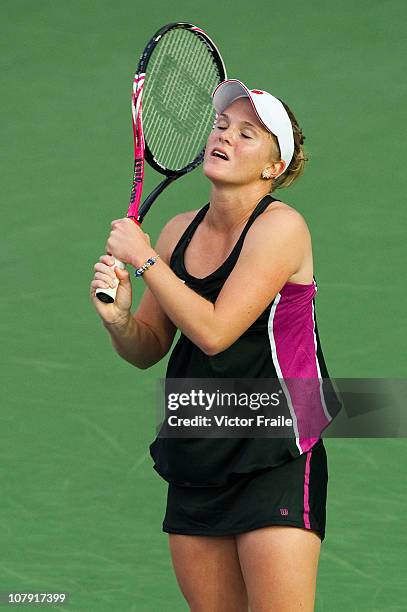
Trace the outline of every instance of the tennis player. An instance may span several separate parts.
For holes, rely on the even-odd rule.
[[[314,277],[311,236],[303,216],[295,208],[269,195],[278,188],[290,186],[304,172],[303,133],[288,105],[266,91],[248,89],[241,81],[227,80],[219,85],[212,96],[217,117],[207,142],[203,172],[211,183],[210,202],[199,209],[177,215],[166,224],[154,249],[143,230],[127,218],[113,221],[105,252],[96,265],[90,296],[119,356],[142,370],[159,362],[170,350],[177,328],[182,333],[169,358],[167,378],[211,378],[328,377],[319,339],[314,306],[317,285]],[[169,543],[175,574],[182,592],[193,612],[244,612],[298,611],[313,611],[318,563],[325,527],[328,473],[326,451],[321,437],[308,438],[299,434],[289,439],[156,438],[150,447],[155,469],[169,484],[163,530],[169,534]],[[137,309],[131,314],[132,292],[128,270],[112,269],[113,256],[133,267],[147,288]],[[95,298],[95,288],[112,286],[116,274],[120,282],[115,303],[106,305]]]

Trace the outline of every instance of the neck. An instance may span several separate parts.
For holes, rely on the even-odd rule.
[[[260,184],[253,187],[253,185],[244,186],[224,185],[221,186],[212,184],[210,199],[210,207],[205,217],[205,221],[214,228],[220,231],[230,231],[247,220],[258,203],[263,197],[269,193],[269,183],[265,184]]]

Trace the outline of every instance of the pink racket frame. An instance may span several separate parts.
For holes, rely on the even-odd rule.
[[[133,134],[134,138],[134,167],[133,184],[127,217],[132,218],[138,225],[138,211],[141,199],[144,179],[144,160],[145,144],[142,125],[142,96],[145,76],[144,72],[136,75],[133,82],[133,90],[131,98]]]

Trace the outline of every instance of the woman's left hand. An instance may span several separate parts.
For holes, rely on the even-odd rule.
[[[111,223],[112,229],[106,244],[106,253],[111,254],[117,259],[136,268],[140,266],[150,257],[155,253],[151,247],[149,235],[143,232],[140,227],[131,219],[126,217],[121,219],[115,220]]]

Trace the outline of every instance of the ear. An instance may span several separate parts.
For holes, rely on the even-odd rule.
[[[283,173],[286,168],[286,164],[287,163],[282,160],[277,161],[273,163],[270,168],[271,178],[275,179],[276,178]]]
[[[273,162],[267,167],[263,170],[262,174],[262,178],[265,179],[274,179],[281,174],[282,174],[286,167],[286,163],[282,160],[277,161],[279,162]]]
[[[280,160],[279,161],[274,163],[274,170],[273,175],[274,173],[274,179],[277,175],[278,176],[284,172],[287,167],[286,161]]]

